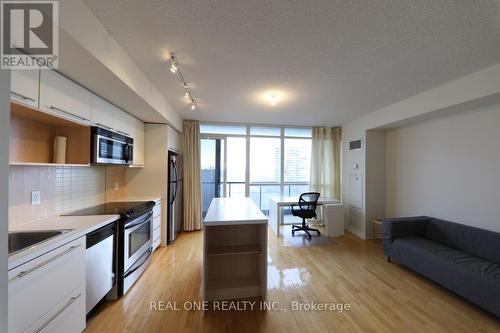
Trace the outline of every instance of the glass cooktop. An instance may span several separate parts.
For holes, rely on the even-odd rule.
[[[124,217],[128,217],[140,215],[147,211],[151,210],[154,207],[155,203],[154,201],[145,201],[141,202],[110,202],[103,204],[79,210],[70,213],[65,215],[73,216],[94,215],[99,215],[118,214]]]

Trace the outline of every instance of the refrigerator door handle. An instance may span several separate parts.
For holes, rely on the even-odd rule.
[[[174,176],[175,180],[173,181],[177,182],[178,180],[178,174],[176,164],[172,161],[171,160],[173,170],[174,172]]]
[[[174,174],[174,178],[175,188],[171,204],[173,204],[175,200],[177,195],[178,185],[178,175],[176,166],[174,162],[172,161],[171,160],[172,166],[172,167]]]
[[[177,182],[173,183],[175,184],[175,188],[173,192],[173,197],[170,203],[171,204],[173,204],[175,201],[177,194]]]

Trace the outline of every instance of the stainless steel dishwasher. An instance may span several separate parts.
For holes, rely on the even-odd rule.
[[[86,310],[87,316],[99,302],[105,298],[108,293],[113,287],[116,281],[116,241],[117,221],[115,221],[86,235]]]

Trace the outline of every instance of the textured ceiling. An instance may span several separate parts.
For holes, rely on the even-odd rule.
[[[184,118],[215,121],[312,125],[338,125],[362,115],[478,70],[500,62],[500,1],[418,0],[291,1],[287,0],[250,1],[184,0],[83,0],[87,5],[180,114]],[[193,86],[192,94],[200,103],[196,112],[188,109],[178,77],[171,74],[164,55],[173,50],[179,58],[180,67]],[[278,89],[286,97],[274,107],[262,103],[257,94],[266,89]]]

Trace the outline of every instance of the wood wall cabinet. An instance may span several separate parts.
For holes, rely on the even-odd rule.
[[[40,70],[34,70],[11,70],[11,99],[24,104],[34,107],[38,107],[39,99],[39,80]]]
[[[67,137],[66,164],[77,165],[89,165],[90,161],[90,127],[82,124],[69,121],[41,111],[32,109],[23,105],[11,102],[10,157],[9,155],[10,164],[53,164],[54,156],[54,140],[56,136],[62,136]]]
[[[53,250],[9,271],[8,276],[9,281],[8,288],[8,318],[9,332],[82,332],[85,328],[85,236]]]
[[[39,108],[45,111],[56,115],[60,117],[88,124],[90,123],[91,115],[91,93],[82,87],[58,73],[51,70],[40,70],[40,101]]]
[[[64,136],[68,137],[67,152],[67,164],[88,165],[90,161],[90,133],[89,124],[96,125],[127,136],[131,136],[134,140],[134,157],[133,166],[144,167],[144,123],[117,107],[96,95],[55,71],[47,69],[40,70],[13,70],[11,90],[12,118],[11,152],[10,157],[11,164],[51,164],[53,160],[53,141],[55,136]],[[22,107],[28,105],[31,109]]]
[[[134,139],[133,166],[144,166],[144,129],[145,131],[144,123],[140,120],[136,118],[131,116],[130,119],[130,136]]]

